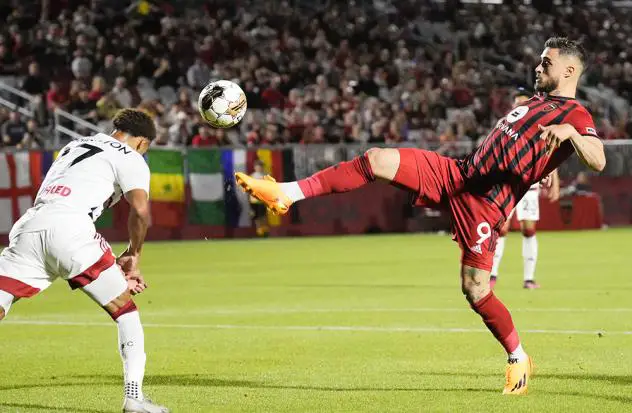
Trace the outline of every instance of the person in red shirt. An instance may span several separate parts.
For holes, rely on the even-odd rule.
[[[285,98],[279,89],[280,83],[280,79],[278,76],[273,78],[269,87],[264,90],[262,94],[262,98],[267,105],[272,108],[283,108]]]
[[[507,353],[506,379],[503,394],[526,395],[532,370],[532,361],[523,348],[509,311],[490,287],[490,274],[498,232],[517,203],[533,185],[544,180],[574,153],[592,170],[603,171],[606,162],[603,144],[597,134],[591,115],[575,98],[579,79],[585,67],[585,52],[577,42],[555,36],[546,41],[540,63],[535,70],[535,89],[540,93],[507,112],[495,125],[481,145],[463,159],[449,158],[434,152],[413,148],[374,148],[350,161],[342,162],[299,181],[283,182],[252,178],[242,173],[236,173],[237,183],[247,192],[261,200],[275,213],[286,214],[293,203],[316,196],[352,191],[379,179],[390,181],[394,185],[410,192],[415,205],[446,209],[452,217],[454,238],[461,248],[461,289],[470,305]]]
[[[104,96],[106,88],[105,79],[99,76],[93,77],[92,86],[88,96],[89,100],[96,102],[100,100]]]
[[[205,125],[201,125],[198,130],[198,134],[193,137],[191,144],[194,147],[199,147],[216,146],[218,145],[218,141],[216,137],[210,134],[209,128]]]
[[[58,83],[53,80],[50,84],[50,88],[46,95],[47,106],[50,111],[54,111],[57,107],[63,108],[68,102],[68,95],[63,91],[61,89]]]

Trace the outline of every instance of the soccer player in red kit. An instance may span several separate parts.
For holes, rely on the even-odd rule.
[[[526,394],[532,369],[531,358],[525,353],[509,312],[490,288],[489,281],[497,233],[516,204],[533,184],[544,179],[574,152],[593,170],[602,171],[606,161],[602,143],[598,137],[590,114],[575,98],[578,81],[584,68],[584,51],[580,45],[566,38],[555,37],[547,40],[536,73],[535,89],[539,94],[513,109],[500,119],[481,145],[464,159],[456,160],[425,150],[408,148],[396,149],[371,149],[361,156],[326,169],[298,182],[276,183],[272,178],[256,179],[241,173],[236,173],[236,180],[242,188],[262,201],[274,212],[284,214],[294,202],[307,198],[333,193],[348,192],[380,178],[416,194],[416,205],[440,207],[451,213],[454,238],[462,250],[461,267],[462,290],[467,300],[508,354],[504,394],[517,395]]]

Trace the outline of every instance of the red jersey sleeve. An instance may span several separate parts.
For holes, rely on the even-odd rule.
[[[581,135],[586,136],[591,136],[599,138],[592,117],[585,108],[581,107],[577,109],[572,111],[564,121],[564,123],[568,123],[572,125]]]

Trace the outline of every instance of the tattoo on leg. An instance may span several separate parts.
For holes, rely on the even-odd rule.
[[[485,297],[489,292],[489,273],[472,267],[464,266],[462,269],[462,290],[468,301],[474,303]]]

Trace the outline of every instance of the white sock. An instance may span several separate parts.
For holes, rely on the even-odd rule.
[[[493,264],[491,272],[491,276],[497,277],[500,263],[504,252],[506,237],[498,237],[496,247],[493,259]]]
[[[519,344],[517,348],[515,350],[508,354],[508,359],[511,360],[517,360],[517,362],[521,362],[527,358],[527,355],[523,348],[521,344]]]
[[[305,199],[305,196],[302,191],[300,187],[296,181],[288,182],[280,183],[281,188],[290,199],[294,202]]]
[[[122,315],[116,320],[119,334],[119,349],[123,364],[124,370],[125,396],[128,397],[143,400],[142,386],[144,375],[146,359],[144,348],[144,334],[138,311],[134,311]]]
[[[534,280],[537,260],[538,248],[537,240],[535,235],[530,237],[523,237],[523,247],[522,251],[524,262],[524,281]]]

